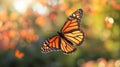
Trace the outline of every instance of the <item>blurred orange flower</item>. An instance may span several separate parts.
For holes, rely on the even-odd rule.
[[[46,21],[45,17],[42,17],[40,16],[36,18],[35,23],[41,27],[45,25],[45,21]]]
[[[14,12],[13,11],[10,15],[10,20],[13,21],[18,19],[18,13]]]
[[[32,28],[28,28],[30,29],[22,29],[20,30],[20,34],[21,38],[25,39],[27,42],[37,41],[38,39],[38,37],[35,33],[34,29]]]
[[[101,0],[90,0],[92,4],[98,4],[100,1]]]
[[[100,11],[97,7],[96,9],[92,9],[90,13],[90,16],[93,16],[99,13]]]
[[[90,12],[92,9],[90,5],[88,3],[86,6],[85,4],[84,11],[86,12]]]
[[[31,9],[27,9],[23,14],[22,16],[25,17],[33,15],[33,10]]]
[[[107,5],[108,0],[100,0],[100,4],[103,5]]]
[[[21,38],[25,38],[27,35],[27,31],[25,29],[21,29],[20,32],[20,34]]]
[[[67,17],[71,15],[76,9],[74,8],[72,8],[65,11]]]
[[[60,4],[60,8],[62,11],[66,11],[69,7],[69,4],[67,3],[62,3],[64,4]]]
[[[49,15],[50,19],[54,20],[56,17],[56,12],[51,12]]]
[[[33,41],[35,42],[40,38],[36,35],[33,36]]]
[[[92,61],[85,62],[87,63],[82,64],[82,67],[95,67],[96,66],[96,62],[91,60]]]
[[[18,33],[14,30],[10,30],[9,33],[9,37],[12,39],[16,38],[17,34]]]
[[[0,11],[0,20],[3,21],[8,21],[8,14],[7,10],[2,10],[4,11]]]
[[[120,10],[120,4],[117,3],[117,0],[112,0],[112,6],[116,9]]]
[[[4,50],[8,50],[9,46],[10,39],[9,38],[9,33],[10,32],[6,31],[2,33],[2,42],[3,46],[2,49]]]
[[[21,19],[20,17],[20,22],[22,25],[22,27],[26,27],[30,24],[26,18],[22,17]]]
[[[91,0],[92,4],[94,4],[99,5],[97,4],[102,5],[106,5],[107,1],[108,0]]]
[[[14,49],[15,47],[15,46],[14,42],[10,41],[12,42],[9,42],[9,47],[10,49]]]
[[[99,58],[98,61],[98,67],[106,67],[107,62],[106,59],[102,58]]]
[[[33,41],[34,35],[35,37],[35,32],[33,28],[29,28],[27,31],[26,39],[28,43],[29,42]]]
[[[18,25],[17,22],[12,22],[11,28],[13,29],[17,29]]]
[[[39,0],[40,3],[44,6],[46,6],[47,5],[47,1],[45,0]]]
[[[19,58],[17,59],[22,59],[24,57],[24,53],[19,51],[18,49],[16,50],[15,51],[15,57]]]

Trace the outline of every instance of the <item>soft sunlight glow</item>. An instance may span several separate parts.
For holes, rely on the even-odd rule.
[[[115,62],[115,67],[120,67],[120,59]]]
[[[46,14],[47,10],[47,7],[46,7],[39,3],[36,3],[33,7],[33,11],[37,12],[42,15],[45,14]]]
[[[114,23],[114,21],[112,17],[111,17],[107,20],[112,24]]]
[[[112,24],[114,23],[114,19],[111,17],[106,17],[106,19],[105,20]]]
[[[28,6],[32,1],[33,0],[15,0],[13,4],[14,8],[19,12],[21,13],[25,12]]]
[[[47,0],[47,1],[49,5],[53,5],[53,6],[57,4],[58,4],[58,0]]]

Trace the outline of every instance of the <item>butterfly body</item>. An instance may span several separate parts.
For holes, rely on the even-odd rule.
[[[69,40],[67,40],[63,34],[59,32],[57,32],[60,37],[64,39],[69,43],[72,44]]]
[[[78,46],[83,42],[84,38],[84,34],[80,28],[79,20],[80,21],[81,20],[83,13],[82,9],[79,9],[74,12],[73,13],[71,16],[70,15],[62,28],[60,32],[56,32],[59,34],[57,35],[56,35],[50,38],[44,42],[42,48],[41,46],[42,52],[49,52],[55,50],[59,50],[66,54],[68,54],[74,52],[76,50],[75,46]]]

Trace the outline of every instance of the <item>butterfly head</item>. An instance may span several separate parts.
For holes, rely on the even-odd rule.
[[[81,9],[79,9],[74,12],[73,13],[70,17],[71,18],[81,19],[83,14],[83,10]]]

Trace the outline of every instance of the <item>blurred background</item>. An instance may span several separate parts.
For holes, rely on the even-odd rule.
[[[0,67],[120,67],[120,0],[0,0]],[[68,16],[73,12],[79,8],[83,9],[84,13],[81,23],[81,29],[84,31],[85,35],[85,39],[82,45],[77,47],[77,51],[72,54],[68,55],[62,54],[62,52],[53,52],[46,54],[41,53],[40,47],[41,48],[43,42],[48,38],[56,34],[57,31],[59,31],[65,22]]]

